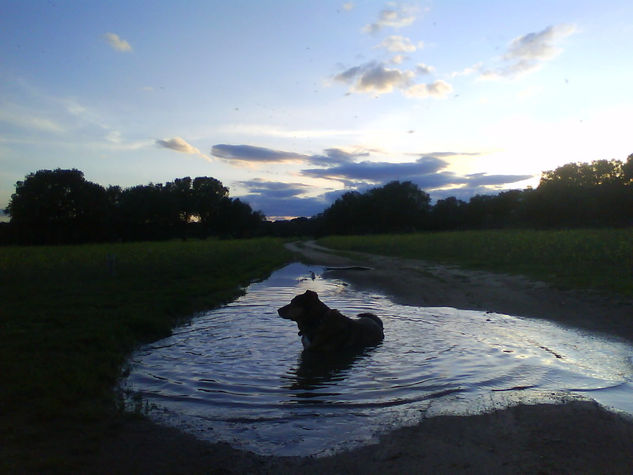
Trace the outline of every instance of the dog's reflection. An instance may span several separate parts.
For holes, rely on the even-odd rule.
[[[298,398],[310,398],[324,396],[324,392],[310,392],[317,389],[331,387],[338,382],[345,380],[353,366],[369,356],[374,348],[364,348],[352,350],[342,351],[334,354],[303,351],[300,355],[297,368],[289,371],[288,375],[291,382],[289,389],[302,392],[295,393]]]

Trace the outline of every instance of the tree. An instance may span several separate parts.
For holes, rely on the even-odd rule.
[[[225,198],[228,198],[229,192],[228,188],[224,187],[220,181],[214,178],[208,177],[196,177],[193,181],[191,193],[192,207],[192,211],[199,219],[202,224],[206,227],[210,227],[219,214],[221,204]]]
[[[413,183],[409,181],[402,182],[393,181],[381,187],[375,188],[367,192],[367,202],[364,210],[375,232],[408,231],[424,228],[430,211],[430,198],[428,194],[421,190]]]
[[[457,229],[464,228],[465,224],[467,208],[467,203],[454,197],[450,197],[438,201],[432,209],[432,218],[433,228],[445,230],[448,229]]]
[[[557,168],[553,170],[543,172],[539,187],[558,186],[585,188],[601,185],[624,183],[623,163],[617,160],[597,160],[590,163],[569,163]]]
[[[238,238],[255,236],[260,231],[262,223],[265,219],[264,215],[259,212],[253,212],[251,206],[236,198],[234,199],[224,197],[220,204],[216,221],[216,234]]]
[[[393,181],[383,186],[372,189],[364,193],[354,191],[345,193],[338,199],[317,219],[321,221],[324,233],[350,234],[355,233],[401,232],[421,229],[427,226],[430,209],[430,196],[411,182],[405,182]]]
[[[625,184],[630,185],[633,181],[633,154],[630,154],[628,157],[626,162],[622,167],[623,176]]]
[[[83,172],[75,169],[67,170],[58,169],[54,170],[40,170],[26,176],[25,180],[16,182],[16,191],[12,196],[6,212],[11,216],[11,223],[18,228],[26,242],[72,242],[99,239],[105,225],[108,206],[108,199],[105,189],[99,185],[85,180]]]

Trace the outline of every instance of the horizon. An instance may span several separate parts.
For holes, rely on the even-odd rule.
[[[92,183],[125,187],[170,181],[185,176],[213,176],[229,188],[230,194],[270,217],[310,217],[324,210],[345,192],[381,186],[393,180],[412,181],[436,200],[451,196],[467,201],[472,196],[538,185],[541,172],[569,163],[608,159],[624,160],[633,152],[628,125],[633,103],[633,53],[627,45],[633,31],[633,3],[622,1],[565,1],[535,9],[532,3],[491,1],[484,4],[417,2],[359,2],[329,1],[306,4],[295,2],[191,2],[185,7],[168,2],[107,2],[10,3],[0,21],[0,54],[3,60],[0,85],[0,210],[6,208],[17,181],[40,169],[79,168]]]

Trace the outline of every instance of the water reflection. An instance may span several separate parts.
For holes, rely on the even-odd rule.
[[[291,383],[287,388],[292,391],[295,396],[300,399],[313,399],[317,394],[314,390],[326,387],[332,387],[336,383],[341,383],[345,381],[347,375],[357,361],[367,356],[374,348],[354,350],[345,351],[334,354],[322,354],[306,351],[301,352],[298,366],[289,376]]]
[[[439,414],[469,414],[522,402],[537,402],[586,396],[633,414],[631,347],[626,343],[564,328],[544,321],[449,308],[425,308],[396,305],[383,295],[355,291],[342,282],[324,278],[322,268],[293,264],[275,273],[267,280],[250,286],[246,295],[229,305],[207,313],[175,331],[171,337],[140,349],[133,355],[129,377],[122,384],[145,401],[151,418],[185,429],[204,439],[229,441],[232,445],[265,454],[289,455],[324,454],[373,440],[377,433]],[[323,302],[349,316],[364,312],[375,312],[385,323],[385,341],[375,347],[333,357],[303,352],[295,323],[278,317],[276,310],[307,289],[317,291]]]

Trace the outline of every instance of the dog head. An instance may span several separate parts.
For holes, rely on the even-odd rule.
[[[278,313],[282,318],[291,320],[296,322],[300,327],[318,323],[322,317],[329,309],[325,304],[320,301],[316,292],[308,290],[303,294],[298,295],[293,298],[289,304],[278,309]]]

